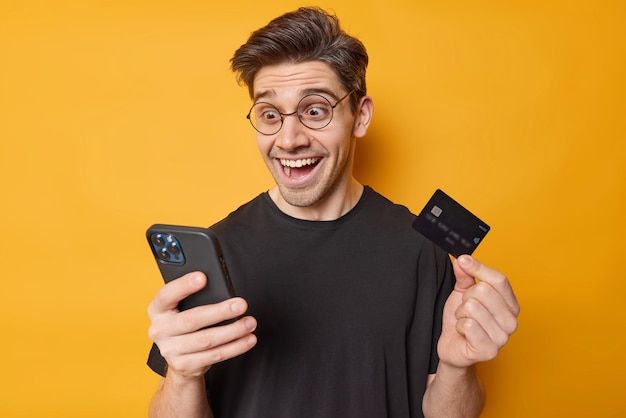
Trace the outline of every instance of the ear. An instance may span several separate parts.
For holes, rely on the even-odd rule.
[[[355,114],[355,122],[353,128],[353,136],[359,138],[363,137],[366,133],[371,122],[373,114],[373,102],[372,98],[368,96],[361,97],[361,99]]]

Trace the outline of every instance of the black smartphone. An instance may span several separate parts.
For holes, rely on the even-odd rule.
[[[167,283],[192,271],[202,271],[207,277],[207,285],[198,292],[191,295],[181,301],[178,307],[180,311],[203,305],[217,303],[235,296],[235,293],[222,252],[217,238],[210,229],[200,227],[154,224],[146,232],[146,236],[155,259],[164,281]]]

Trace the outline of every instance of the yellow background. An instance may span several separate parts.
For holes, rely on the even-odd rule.
[[[207,226],[273,184],[256,151],[253,131],[244,117],[250,105],[245,88],[237,86],[227,61],[252,30],[302,3],[290,1],[267,2],[161,1],[61,1],[4,0],[0,5],[0,177],[2,181],[0,231],[2,274],[0,288],[0,417],[142,417],[158,380],[144,365],[148,348],[146,306],[162,283],[144,237],[145,228],[156,222]],[[362,38],[370,52],[369,91],[375,102],[375,118],[370,132],[358,146],[357,178],[396,201],[418,212],[436,188],[442,188],[488,222],[493,228],[475,256],[509,274],[522,304],[520,328],[496,361],[480,366],[489,394],[485,417],[618,417],[626,414],[623,402],[626,342],[623,299],[626,288],[623,261],[625,245],[626,71],[625,8],[622,1],[398,1],[323,0],[317,4],[335,9],[348,31]]]

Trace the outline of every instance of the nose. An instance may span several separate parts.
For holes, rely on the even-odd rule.
[[[295,112],[291,114],[283,115],[283,122],[280,131],[276,134],[275,145],[284,150],[291,151],[303,147],[308,146],[310,141],[307,133],[307,129],[300,121],[296,113]]]

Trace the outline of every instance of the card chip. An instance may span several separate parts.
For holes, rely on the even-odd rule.
[[[442,211],[443,210],[439,207],[435,205],[431,210],[431,212],[434,216],[439,217],[441,215]]]

